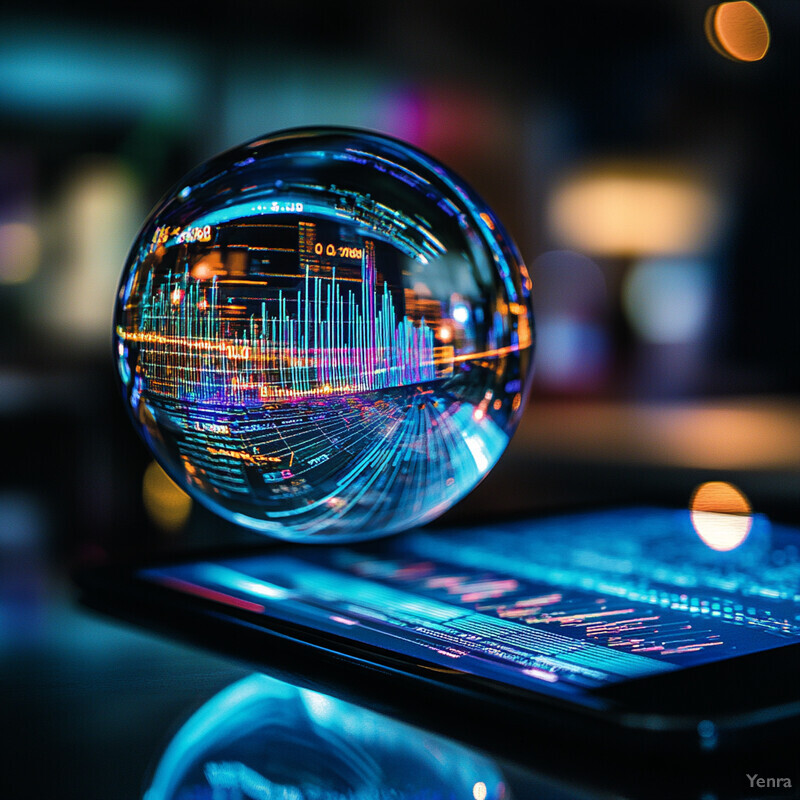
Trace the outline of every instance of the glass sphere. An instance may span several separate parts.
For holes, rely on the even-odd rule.
[[[521,414],[531,371],[534,337],[529,278],[515,246],[491,211],[462,180],[432,158],[400,141],[362,130],[314,128],[280,132],[241,146],[198,166],[154,209],[133,247],[118,289],[114,326],[118,371],[131,418],[163,467],[191,495],[229,520],[284,539],[329,541],[367,538],[423,524],[448,509],[486,475],[505,448]]]

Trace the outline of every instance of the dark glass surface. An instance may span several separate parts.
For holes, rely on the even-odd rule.
[[[454,742],[444,742],[441,750],[419,751],[420,745],[434,745],[439,738],[331,697],[253,674],[249,666],[105,619],[74,604],[66,587],[42,584],[36,612],[29,604],[24,618],[17,618],[18,632],[12,648],[6,647],[0,664],[6,719],[15,721],[13,733],[5,736],[0,753],[0,792],[4,798],[46,798],[117,800],[144,797],[147,788],[178,788],[166,778],[176,778],[183,787],[205,788],[205,794],[157,794],[146,797],[208,798],[208,779],[258,786],[256,772],[263,786],[291,786],[300,765],[302,780],[327,776],[340,794],[348,779],[363,787],[393,763],[397,780],[419,757],[435,771],[444,769],[448,757],[459,756],[453,775],[416,769],[411,777],[420,785],[433,774],[439,774],[439,798],[471,800],[468,793],[447,794],[445,786],[458,787],[477,764],[483,770],[474,782],[503,780],[506,800],[586,800],[608,795],[623,798],[740,798],[793,796],[792,792],[756,794],[750,788],[746,773],[790,777],[797,787],[797,769],[793,741],[784,747],[752,748],[736,757],[691,756],[655,751],[639,759],[605,741],[603,750],[566,745],[545,727],[526,729],[519,744],[524,755],[513,760],[472,750]],[[329,759],[320,759],[320,735],[329,747],[340,737],[340,746]],[[467,725],[472,715],[467,705],[454,712]],[[299,714],[309,719],[315,703],[318,723],[299,724]],[[237,699],[236,688],[249,686],[256,691]],[[338,796],[309,795],[317,800],[340,800]],[[348,719],[357,729],[343,736]],[[221,769],[199,768],[227,764],[227,774]],[[382,797],[377,788],[369,800]]]

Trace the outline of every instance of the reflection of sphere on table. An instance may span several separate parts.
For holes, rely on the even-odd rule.
[[[485,800],[510,800],[499,769],[487,758],[460,745],[342,701],[256,674],[229,686],[206,703],[180,728],[159,760],[144,800],[232,799],[272,800],[424,800],[428,798],[457,798]]]
[[[151,215],[132,251],[120,287],[115,320],[119,373],[132,417],[165,469],[188,491],[229,519],[282,538],[356,539],[389,532],[427,522],[451,506],[486,474],[504,449],[521,413],[533,352],[530,281],[515,248],[487,207],[457,178],[427,156],[395,140],[359,131],[306,129],[272,135],[219,156],[191,172]]]

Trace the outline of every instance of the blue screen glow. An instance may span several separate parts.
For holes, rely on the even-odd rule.
[[[536,690],[579,692],[613,683],[800,642],[800,533],[755,516],[748,536],[737,549],[719,552],[699,537],[688,511],[634,509],[511,523],[443,533],[413,532],[375,546],[282,550],[270,555],[151,569],[142,577],[187,593],[398,652],[435,664]]]

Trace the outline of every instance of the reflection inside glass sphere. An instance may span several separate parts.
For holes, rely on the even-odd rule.
[[[322,694],[298,688],[257,673],[229,687],[211,699],[182,726],[167,747],[155,769],[144,800],[362,800],[426,800],[452,798],[502,800],[510,797],[498,768],[488,758],[452,742]]]
[[[429,521],[458,500],[488,472],[506,446],[523,406],[533,347],[530,280],[515,248],[489,209],[455,176],[421,152],[383,136],[342,129],[302,130],[278,134],[231,151],[199,167],[152,213],[132,251],[120,287],[115,320],[118,370],[134,422],[171,476],[212,509],[241,524],[284,538],[353,539],[390,532]]]

